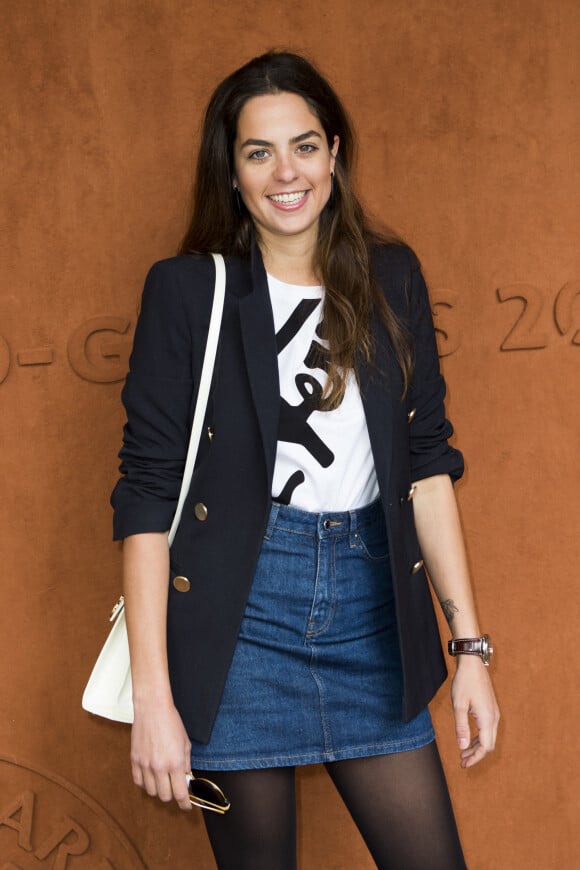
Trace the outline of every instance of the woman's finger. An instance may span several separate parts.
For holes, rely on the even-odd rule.
[[[454,706],[455,728],[457,742],[460,749],[465,750],[470,746],[471,736],[468,714],[468,706],[464,705]]]
[[[144,787],[144,780],[142,770],[140,765],[134,762],[131,766],[132,772],[132,776],[134,784],[142,788]]]
[[[171,773],[171,785],[173,798],[174,798],[180,808],[185,811],[192,811],[192,806],[189,797],[186,776],[184,772],[180,770],[176,770]]]
[[[153,797],[158,796],[156,779],[151,769],[143,769],[143,787],[147,793],[149,795]]]

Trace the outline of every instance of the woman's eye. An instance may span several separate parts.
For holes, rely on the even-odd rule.
[[[305,143],[299,146],[298,151],[305,154],[312,153],[318,150],[316,146],[309,143]]]
[[[251,160],[255,160],[259,161],[264,159],[268,156],[267,155],[268,152],[262,149],[261,149],[251,153],[249,156]]]

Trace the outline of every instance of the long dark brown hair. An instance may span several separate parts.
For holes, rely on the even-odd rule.
[[[309,61],[294,53],[273,51],[253,59],[225,79],[213,93],[205,113],[195,179],[191,222],[180,248],[182,254],[218,252],[247,258],[256,231],[250,214],[237,197],[233,188],[234,166],[233,153],[239,115],[245,103],[252,97],[287,92],[301,96],[318,118],[331,148],[336,134],[340,141],[334,169],[333,193],[321,213],[314,267],[325,289],[324,316],[324,336],[329,344],[327,365],[328,379],[323,396],[323,407],[327,410],[340,405],[345,389],[345,373],[352,369],[357,375],[360,361],[373,362],[374,350],[371,329],[371,314],[374,309],[386,327],[394,353],[402,371],[405,392],[412,372],[412,355],[410,337],[391,309],[371,269],[372,245],[397,242],[396,237],[387,233],[379,233],[371,227],[351,186],[351,174],[354,156],[354,138],[352,128],[341,102],[328,83]]]

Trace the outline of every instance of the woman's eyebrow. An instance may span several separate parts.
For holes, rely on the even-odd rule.
[[[273,147],[274,143],[260,139],[247,139],[239,147],[244,148],[249,146],[256,147]],[[297,144],[305,140],[313,137],[322,138],[318,132],[314,130],[310,130],[290,139],[290,144]]]
[[[314,130],[310,130],[290,140],[291,144],[297,144],[307,139],[314,137],[321,139],[321,135],[316,131]]]

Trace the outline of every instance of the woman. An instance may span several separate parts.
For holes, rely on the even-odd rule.
[[[455,638],[473,638],[477,652],[483,644],[474,606],[452,484],[463,472],[462,456],[451,447],[428,297],[416,258],[408,248],[371,231],[351,188],[352,136],[345,113],[330,86],[306,60],[289,53],[268,53],[237,70],[217,88],[207,109],[198,163],[193,217],[179,257],[155,265],[147,279],[124,398],[128,416],[119,482],[113,496],[116,538],[124,539],[124,583],[132,665],[135,716],[131,756],[134,781],[152,795],[190,809],[185,771],[213,780],[232,805],[227,814],[203,814],[219,868],[295,868],[294,768],[297,764],[324,762],[379,867],[457,869],[465,865],[426,705],[446,675],[424,564]],[[226,255],[227,295],[204,437],[179,530],[169,554],[167,535],[179,490],[213,293],[212,250]],[[451,691],[462,766],[476,765],[494,746],[499,714],[485,664],[480,655],[460,655]],[[472,738],[467,714],[473,715],[478,730]]]

